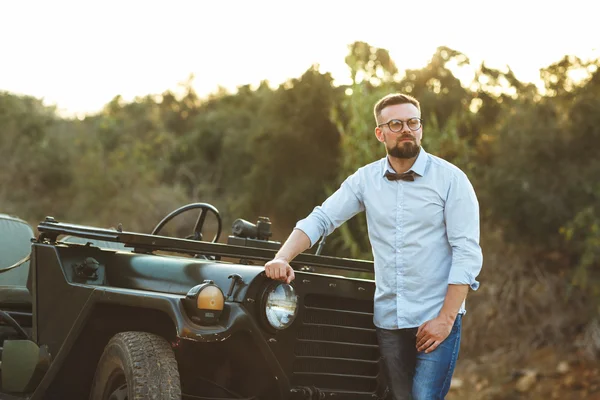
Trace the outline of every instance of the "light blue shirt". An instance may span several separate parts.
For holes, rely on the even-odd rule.
[[[366,211],[368,233],[373,252],[376,288],[374,299],[374,322],[377,327],[391,329],[416,327],[438,315],[443,305],[449,284],[467,284],[475,291],[480,283],[475,280],[482,267],[482,254],[479,242],[480,231],[478,201],[472,186],[467,177],[459,168],[442,159],[427,153],[422,148],[411,170],[417,174],[414,181],[391,181],[384,177],[386,170],[394,172],[386,157],[360,168],[343,182],[339,189],[304,219],[297,223],[296,228],[302,230],[309,237],[312,247],[323,234],[329,235],[343,223],[361,211]],[[458,313],[466,313],[464,301]]]

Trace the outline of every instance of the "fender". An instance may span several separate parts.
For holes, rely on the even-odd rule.
[[[105,286],[95,286],[68,282],[65,272],[65,266],[61,264],[59,250],[56,246],[45,244],[33,244],[31,277],[34,313],[34,340],[39,344],[47,345],[53,358],[50,367],[33,394],[32,399],[40,399],[48,388],[58,373],[97,305],[115,305],[156,310],[166,314],[172,322],[177,336],[182,340],[198,342],[209,342],[224,341],[237,332],[244,331],[258,333],[260,329],[242,305],[230,301],[226,302],[219,324],[211,326],[200,326],[193,323],[187,315],[181,302],[183,295],[153,292]],[[271,373],[276,377],[281,394],[289,393],[290,387],[289,382],[277,359],[261,334],[251,335]],[[43,268],[35,261],[44,259]],[[42,318],[51,314],[52,318]]]

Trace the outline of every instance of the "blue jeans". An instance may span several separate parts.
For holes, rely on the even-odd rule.
[[[384,372],[392,395],[388,398],[395,400],[443,400],[449,391],[451,381],[459,351],[461,333],[462,315],[458,315],[449,336],[431,353],[417,352],[416,347],[416,338],[417,328],[412,328],[393,330],[377,328],[377,333]]]

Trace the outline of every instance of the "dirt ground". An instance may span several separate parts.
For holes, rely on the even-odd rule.
[[[598,362],[590,360],[581,354],[562,352],[552,348],[543,348],[533,352],[517,365],[503,358],[498,354],[496,362],[484,359],[475,361],[460,359],[455,372],[451,390],[446,399],[451,400],[520,400],[524,399],[537,400],[600,400],[600,366]]]
[[[459,358],[448,400],[555,400],[600,400],[600,305],[596,296],[572,286],[571,260],[559,253],[550,253],[507,243],[503,234],[488,227],[483,243],[485,265],[480,276],[481,288],[468,294]]]

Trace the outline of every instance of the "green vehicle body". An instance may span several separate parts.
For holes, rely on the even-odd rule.
[[[176,360],[182,396],[164,398],[202,399],[385,399],[388,392],[380,370],[380,358],[372,319],[374,280],[348,277],[347,271],[373,272],[372,262],[302,253],[293,261],[296,277],[292,284],[298,299],[297,317],[286,329],[275,329],[268,323],[265,313],[267,292],[279,283],[265,277],[263,264],[275,255],[279,242],[233,235],[224,244],[199,240],[200,235],[187,239],[62,223],[49,217],[37,226],[37,237],[24,221],[5,216],[0,253],[14,255],[1,258],[0,270],[30,254],[30,259],[11,271],[0,273],[0,308],[6,317],[0,321],[2,354],[0,398],[53,399],[89,399],[99,361],[112,337],[128,332],[147,333],[167,343]],[[216,285],[224,295],[223,310],[216,321],[206,323],[190,299],[191,290],[201,284]],[[6,235],[7,229],[21,224],[20,234]],[[107,399],[134,398],[130,395],[108,395]],[[146,398],[163,398],[148,394]]]

